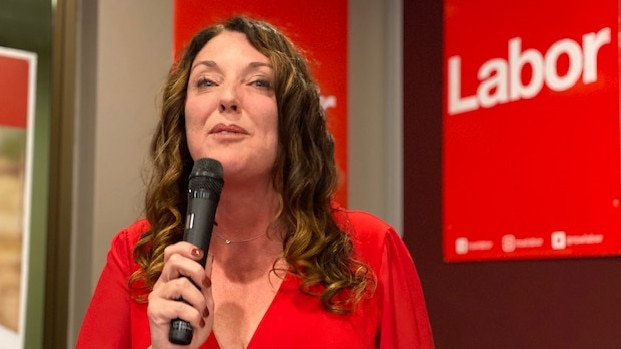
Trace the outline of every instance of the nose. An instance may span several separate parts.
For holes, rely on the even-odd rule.
[[[238,108],[236,103],[234,103],[222,102],[220,105],[220,112],[225,112],[228,110],[235,112],[237,112]]]
[[[237,92],[234,86],[229,86],[224,88],[220,97],[220,103],[219,108],[220,112],[225,112],[229,111],[233,112],[237,112],[239,108],[239,101],[238,97]]]

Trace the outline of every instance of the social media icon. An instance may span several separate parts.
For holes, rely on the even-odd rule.
[[[467,254],[468,252],[468,239],[464,237],[460,237],[462,238],[457,238],[455,241],[455,249],[456,253],[460,255]]]
[[[551,234],[551,246],[553,250],[561,250],[566,249],[567,245],[566,238],[566,232],[562,231],[556,231]]]
[[[516,248],[516,239],[514,235],[509,234],[502,236],[502,250],[507,253],[514,252]]]

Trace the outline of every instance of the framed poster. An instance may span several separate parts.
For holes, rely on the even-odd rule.
[[[450,262],[493,260],[608,256],[621,254],[621,186],[619,102],[619,2],[615,0],[573,1],[548,1],[492,2],[484,0],[445,0],[444,45],[443,167],[444,259]]]
[[[8,348],[23,348],[24,340],[26,315],[28,269],[30,238],[30,208],[33,148],[35,86],[37,57],[34,53],[8,48],[0,47],[0,295],[0,343]]]

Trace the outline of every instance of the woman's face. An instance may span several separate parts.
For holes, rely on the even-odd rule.
[[[218,160],[222,163],[227,184],[240,180],[244,181],[270,178],[272,169],[276,158],[278,139],[278,117],[276,97],[274,90],[274,71],[268,58],[255,49],[248,41],[243,33],[225,31],[212,38],[201,50],[192,63],[187,90],[187,97],[185,105],[185,117],[188,146],[192,159],[209,158]]]

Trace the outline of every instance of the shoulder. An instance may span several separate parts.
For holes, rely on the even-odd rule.
[[[345,209],[338,207],[333,209],[333,216],[337,224],[343,230],[363,236],[370,235],[370,237],[378,237],[378,234],[382,235],[393,227],[378,217],[366,211]]]
[[[134,247],[142,235],[150,229],[150,225],[146,219],[139,219],[128,226],[124,228],[115,234],[112,240],[111,247],[112,250],[124,250],[131,253]]]
[[[140,219],[116,233],[112,239],[110,247],[107,256],[107,261],[103,272],[107,275],[117,275],[121,277],[123,283],[127,281],[130,276],[140,268],[134,257],[134,248],[141,237],[150,229],[150,225],[146,219]],[[139,287],[134,288],[139,290]]]
[[[388,244],[402,244],[400,237],[392,226],[380,218],[368,212],[359,210],[350,210],[337,207],[333,207],[333,216],[339,228],[351,235],[356,255],[364,261],[372,266],[377,266],[381,264],[382,258]]]

